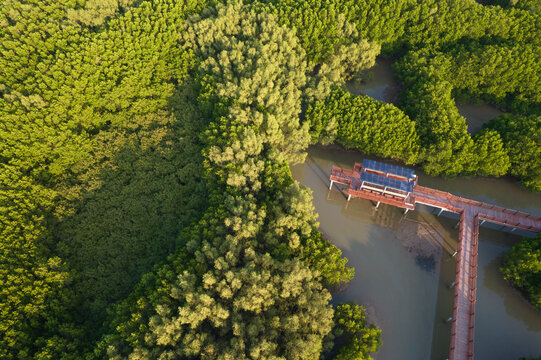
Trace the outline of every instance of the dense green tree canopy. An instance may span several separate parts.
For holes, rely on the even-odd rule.
[[[535,172],[527,174],[515,171],[509,161],[514,162],[510,146],[501,146],[502,139],[505,144],[506,130],[495,132],[478,134],[472,138],[468,133],[464,118],[458,113],[453,96],[455,92],[462,92],[474,98],[486,98],[498,103],[507,104],[513,109],[517,106],[529,109],[539,108],[540,85],[539,68],[538,45],[520,44],[511,47],[496,45],[484,45],[474,43],[467,46],[459,46],[445,53],[422,50],[410,53],[395,66],[405,87],[401,102],[403,109],[415,120],[422,144],[427,149],[424,168],[428,173],[454,175],[464,173],[501,176],[509,169],[512,174],[523,178],[530,188],[537,188],[528,178],[536,178]],[[535,158],[539,155],[531,146],[529,157]]]
[[[335,327],[333,335],[345,343],[338,351],[337,355],[332,359],[341,360],[367,360],[372,359],[369,355],[377,350],[381,344],[380,336],[382,331],[372,325],[368,326],[366,318],[366,310],[357,304],[350,303],[339,304],[336,309],[334,315]]]
[[[501,270],[506,280],[526,293],[534,306],[541,310],[541,235],[538,235],[534,238],[525,238],[519,243],[513,246],[505,256],[503,265],[500,270]]]
[[[503,140],[504,147],[508,152],[510,160],[510,173],[521,178],[524,184],[528,187],[537,191],[541,191],[541,115],[536,115],[524,116],[502,115],[487,123],[486,127],[497,131]]]
[[[342,307],[333,315],[327,288],[346,282],[354,275],[339,251],[319,233],[309,191],[294,183],[287,163],[302,161],[304,148],[313,140],[340,141],[346,146],[412,163],[421,163],[430,174],[502,175],[508,170],[532,189],[539,189],[539,55],[541,18],[533,0],[515,1],[499,6],[485,6],[469,0],[447,1],[392,0],[332,1],[265,0],[209,7],[206,1],[148,0],[95,0],[29,1],[4,0],[0,7],[0,357],[7,359],[79,359],[87,356],[101,337],[95,357],[151,357],[163,356],[223,358],[316,358],[340,326],[350,335],[343,355],[364,358],[377,348],[377,330],[368,328],[362,308]],[[405,56],[395,67],[405,89],[400,108],[335,89],[355,73],[372,66],[381,49],[386,55]],[[472,138],[454,103],[454,96],[489,101],[521,115],[508,115],[495,120]],[[343,319],[352,319],[356,326],[344,328]]]
[[[74,349],[91,346],[91,335],[88,343],[73,326],[91,320],[94,326],[102,320],[104,308],[89,314],[82,311],[80,295],[91,301],[117,300],[155,260],[166,255],[174,242],[171,238],[182,224],[182,214],[198,212],[197,207],[187,198],[171,207],[173,200],[183,196],[181,191],[160,204],[180,182],[191,183],[192,176],[176,177],[173,163],[166,159],[191,159],[176,153],[183,145],[163,144],[181,135],[197,140],[197,132],[189,134],[157,128],[174,122],[167,116],[153,116],[154,122],[143,117],[167,106],[175,86],[167,81],[173,77],[182,78],[190,56],[181,55],[175,36],[180,30],[185,5],[175,2],[145,3],[111,22],[106,30],[91,35],[85,30],[62,22],[68,6],[10,2],[0,9],[3,15],[1,61],[7,63],[0,75],[1,110],[0,145],[2,204],[2,271],[6,270],[5,291],[0,298],[0,311],[4,314],[0,339],[3,358],[29,358],[47,355],[51,358],[78,357]],[[148,205],[137,199],[118,198],[119,187],[132,181],[149,181],[151,157],[159,158],[160,169],[166,179],[154,188],[161,197],[151,199],[162,208],[142,209]],[[110,264],[112,254],[122,257],[131,253],[117,250],[138,242],[140,260],[116,258],[111,264],[133,263],[139,272],[128,276]],[[109,200],[111,190],[122,204],[112,209],[106,221],[100,221],[102,205],[94,193],[105,181],[107,190],[101,192],[101,199]],[[133,239],[115,221],[123,218],[130,226],[145,218],[148,230],[142,233],[132,231]],[[168,245],[155,254],[155,247],[143,242],[155,238],[152,228],[164,229],[161,238]],[[147,159],[135,164],[125,155],[139,147],[139,154],[147,152]],[[68,231],[54,228],[56,223],[69,218],[72,228]],[[126,242],[113,244],[108,237],[111,232]],[[157,16],[162,19],[148,27],[150,19]],[[188,154],[199,154],[200,150],[188,147]],[[141,254],[141,248],[154,254],[146,264],[149,253]],[[168,226],[152,224],[157,217]],[[110,283],[95,275],[108,274]],[[194,207],[190,209],[176,208],[180,203]],[[82,285],[91,278],[95,287]],[[119,162],[122,157],[114,153],[124,149],[124,159]],[[123,41],[125,53],[116,52]],[[62,243],[71,245],[67,251],[62,250]],[[117,183],[108,183],[105,173]],[[79,272],[69,274],[74,264]],[[95,250],[99,243],[103,258]],[[139,197],[134,184],[131,193]],[[160,32],[167,32],[171,37],[163,37]],[[76,289],[85,289],[82,293],[72,292]],[[75,236],[67,240],[63,235]],[[74,253],[83,258],[70,257]]]
[[[192,46],[201,59],[197,72],[201,81],[202,96],[228,106],[222,116],[217,112],[204,137],[207,175],[217,184],[211,195],[211,204],[200,221],[181,235],[180,242],[186,246],[169,260],[181,264],[178,259],[194,258],[195,263],[188,262],[174,277],[153,282],[151,288],[138,290],[143,296],[128,299],[127,305],[118,308],[113,333],[105,338],[100,348],[110,358],[129,356],[149,359],[179,356],[221,359],[267,358],[282,359],[312,359],[319,356],[323,346],[323,339],[332,329],[332,309],[329,304],[330,294],[322,287],[318,267],[321,255],[317,244],[321,239],[315,232],[315,220],[309,194],[292,181],[286,162],[295,160],[308,139],[307,127],[299,124],[301,89],[307,85],[303,65],[304,50],[298,46],[289,29],[279,26],[272,17],[258,14],[251,8],[235,3],[207,10],[202,16],[191,18],[186,32],[187,46]],[[325,269],[326,284],[334,284],[349,279],[351,274],[340,260],[340,265]],[[263,69],[250,65],[251,58],[265,65]],[[217,54],[228,67],[215,64]],[[306,262],[290,256],[297,251]],[[233,71],[244,65],[246,71]],[[269,168],[268,163],[283,164]],[[261,71],[266,71],[268,76],[257,75]],[[274,93],[276,85],[283,91]],[[157,275],[169,273],[162,269]]]
[[[416,132],[415,123],[399,109],[392,105],[380,102],[366,96],[354,96],[341,89],[337,89],[323,102],[317,102],[309,107],[305,116],[311,124],[312,141],[317,143],[321,137],[324,143],[335,139],[346,147],[358,149],[364,153],[374,154],[379,156],[400,159],[408,163],[415,163],[419,152],[419,138]]]

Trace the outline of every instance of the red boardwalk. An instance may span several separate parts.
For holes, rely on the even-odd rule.
[[[334,182],[348,185],[348,201],[353,197],[357,197],[388,204],[404,208],[408,211],[415,208],[416,203],[423,204],[460,214],[459,239],[457,253],[457,262],[449,360],[473,359],[474,351],[474,329],[476,289],[479,222],[483,223],[487,221],[516,229],[521,229],[533,232],[541,232],[541,217],[456,196],[449,193],[417,185],[417,177],[411,174],[407,176],[397,175],[398,167],[388,166],[393,168],[388,173],[372,171],[375,161],[370,163],[371,168],[366,168],[356,163],[353,170],[347,170],[333,166],[330,174],[331,188]]]

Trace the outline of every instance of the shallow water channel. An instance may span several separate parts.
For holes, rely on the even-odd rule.
[[[503,114],[503,112],[492,105],[488,104],[474,104],[456,103],[457,108],[460,114],[461,115],[466,118],[466,122],[468,127],[468,132],[471,134],[476,132],[480,130],[484,124],[496,117]]]
[[[368,308],[369,320],[381,328],[383,345],[374,358],[379,360],[408,359],[446,359],[448,355],[450,332],[450,323],[445,322],[452,314],[453,290],[447,287],[454,279],[456,261],[451,255],[456,248],[458,234],[455,228],[457,221],[451,214],[438,215],[434,209],[419,206],[405,215],[401,209],[383,204],[376,210],[370,200],[352,199],[349,203],[337,184],[329,191],[329,175],[332,164],[351,169],[354,163],[362,160],[363,154],[334,147],[314,147],[309,149],[306,163],[291,167],[294,178],[312,190],[315,209],[319,215],[320,229],[330,241],[340,248],[356,271],[355,277],[346,287],[335,294],[334,302],[354,301]],[[517,359],[521,356],[541,356],[541,315],[503,280],[498,270],[503,252],[520,239],[519,234],[500,231],[482,226],[480,233],[478,287],[476,308],[475,359]],[[446,180],[427,176],[417,170],[420,185],[432,187],[468,197],[541,215],[541,197],[522,189],[510,179],[486,179],[482,178]]]
[[[392,64],[391,60],[382,58],[378,58],[374,67],[363,74],[364,79],[361,80],[356,78],[346,83],[345,89],[356,95],[367,95],[377,100],[395,104],[397,103],[400,87],[397,78],[394,76],[391,68]]]

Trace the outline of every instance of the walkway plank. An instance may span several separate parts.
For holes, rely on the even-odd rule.
[[[474,331],[476,292],[479,222],[487,221],[509,227],[521,229],[537,233],[541,231],[541,217],[511,209],[501,207],[457,196],[442,191],[415,185],[413,192],[406,199],[363,189],[361,190],[360,175],[363,169],[356,163],[353,170],[346,170],[333,165],[330,177],[330,189],[335,181],[348,186],[348,200],[353,197],[363,198],[408,209],[414,209],[417,203],[423,204],[460,214],[459,238],[457,252],[457,266],[456,270],[454,300],[449,360],[473,359],[474,351]]]

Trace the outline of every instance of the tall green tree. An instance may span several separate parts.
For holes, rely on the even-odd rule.
[[[219,108],[203,136],[206,178],[212,186],[209,195],[210,206],[201,220],[181,234],[179,243],[185,244],[155,275],[143,281],[133,297],[118,309],[112,321],[113,332],[105,338],[96,351],[110,358],[137,357],[150,359],[175,356],[226,359],[272,358],[279,359],[312,359],[320,355],[324,338],[332,328],[332,312],[329,293],[322,285],[315,250],[308,242],[315,230],[315,217],[308,193],[292,180],[286,163],[303,157],[299,153],[308,143],[307,127],[299,122],[301,89],[306,86],[304,53],[290,29],[279,26],[273,17],[256,13],[252,7],[233,3],[205,11],[203,16],[192,18],[186,30],[187,43],[201,59],[196,75],[201,82],[202,109]],[[348,278],[350,272],[336,275],[327,268],[325,276],[330,284]],[[296,252],[313,261],[304,262],[295,257]],[[230,67],[216,65],[217,58]],[[343,271],[343,262],[335,271]]]
[[[521,242],[513,246],[505,256],[503,265],[500,269],[506,279],[514,286],[525,292],[534,306],[541,311],[541,235],[538,234],[535,238],[523,238]]]
[[[334,317],[335,327],[332,334],[337,338],[337,341],[343,343],[333,358],[337,360],[366,360],[371,359],[370,354],[376,352],[382,343],[380,338],[381,334],[381,330],[376,328],[373,324],[368,324],[366,318],[366,310],[362,307],[353,303],[342,303],[337,306],[335,310]]]
[[[541,191],[541,163],[539,160],[541,157],[541,116],[537,115],[524,116],[518,115],[505,114],[497,117],[489,122],[486,127],[497,131],[500,135],[503,141],[504,147],[508,153],[510,161],[510,173],[515,176],[520,177],[525,186],[535,191]]]
[[[320,141],[327,143],[335,139],[344,146],[357,149],[365,153],[402,160],[410,164],[416,162],[420,151],[419,141],[414,122],[400,110],[393,105],[377,101],[367,96],[354,96],[341,89],[337,89],[323,102],[317,102],[309,107],[306,113],[306,118],[311,123],[312,143]]]
[[[507,150],[506,150],[500,134],[494,130],[485,129],[475,134],[474,139],[474,156],[473,161],[477,160],[477,163],[472,163],[472,168],[481,175],[486,175],[501,176],[506,174],[510,166],[510,161]]]

